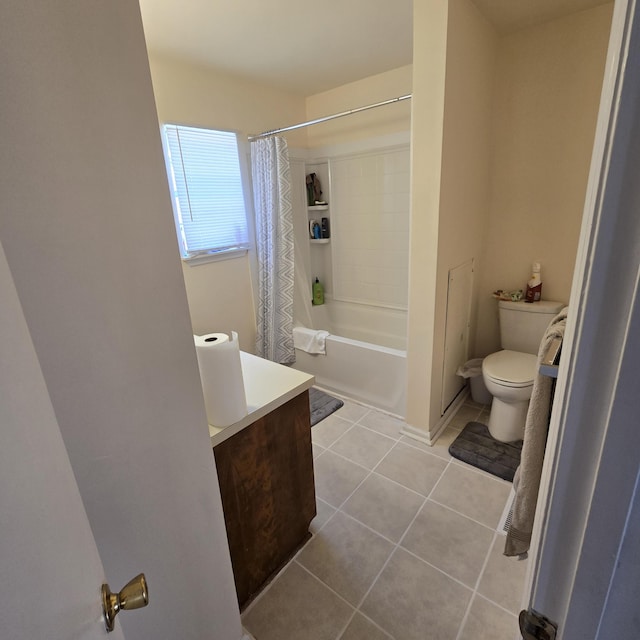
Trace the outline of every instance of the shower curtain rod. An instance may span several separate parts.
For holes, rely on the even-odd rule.
[[[272,135],[305,127],[317,124],[356,113],[378,107],[409,99],[413,96],[409,94],[357,108],[309,121],[277,129],[266,131],[259,134],[248,136],[248,140],[251,141]]]

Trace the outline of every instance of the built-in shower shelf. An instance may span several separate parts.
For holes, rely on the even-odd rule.
[[[329,209],[329,205],[314,205],[312,206],[308,206],[308,210],[311,211],[324,211]]]
[[[310,243],[315,244],[327,244],[331,241],[330,240],[329,238],[323,238],[319,239],[310,239]]]

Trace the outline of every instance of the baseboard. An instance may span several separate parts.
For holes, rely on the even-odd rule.
[[[439,437],[455,415],[458,409],[465,401],[469,396],[469,389],[466,387],[454,400],[449,406],[444,414],[434,427],[433,431],[426,431],[407,425],[400,430],[402,434],[421,442],[433,446]]]
[[[456,414],[460,406],[467,400],[470,395],[469,385],[467,385],[448,407],[445,413],[434,427],[433,434],[434,434],[431,438],[434,443],[446,428]]]
[[[406,424],[400,431],[400,433],[408,437],[420,442],[427,444],[431,446],[434,442],[429,439],[429,433]]]

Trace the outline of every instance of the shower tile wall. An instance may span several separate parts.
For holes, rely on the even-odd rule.
[[[408,144],[400,147],[364,154],[352,155],[330,160],[331,186],[333,281],[333,294],[336,299],[403,309],[407,308],[410,196],[410,160]]]

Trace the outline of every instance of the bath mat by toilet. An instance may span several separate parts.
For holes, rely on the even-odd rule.
[[[333,397],[314,387],[310,387],[309,391],[311,418],[311,426],[313,426],[343,406],[343,401]]]
[[[512,481],[516,470],[520,462],[521,449],[523,444],[521,440],[513,443],[506,443],[495,440],[490,434],[486,425],[476,422],[469,422],[449,447],[449,453],[456,458],[508,481]]]

